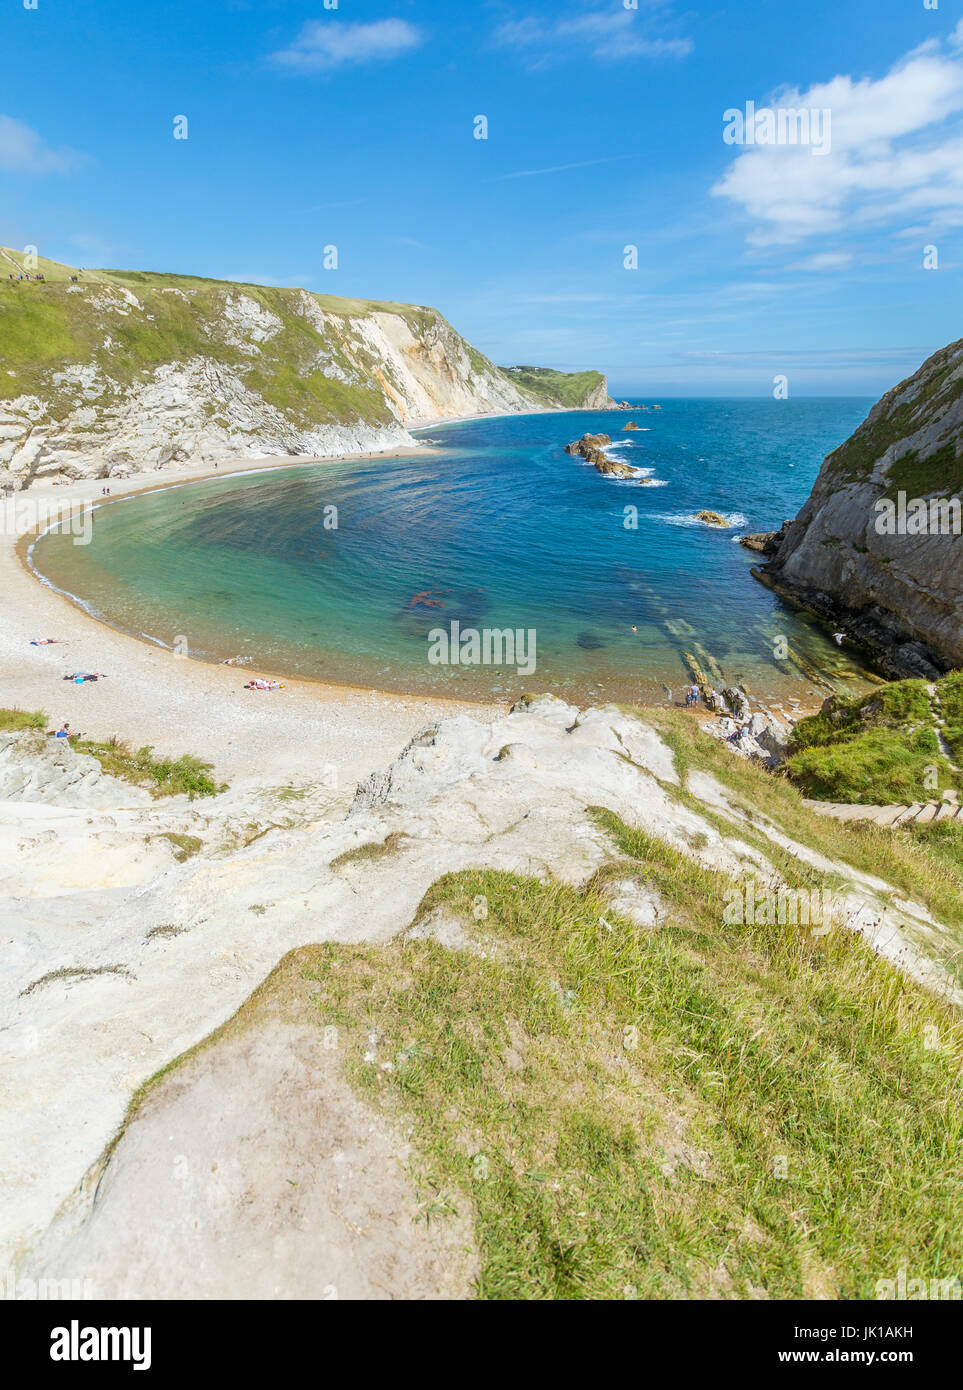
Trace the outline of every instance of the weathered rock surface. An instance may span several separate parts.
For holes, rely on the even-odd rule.
[[[154,1289],[178,1297],[237,1291],[246,1248],[260,1255],[276,1237],[280,1289],[350,1280],[352,1235],[340,1253],[332,1244],[337,1227],[359,1211],[374,1243],[373,1268],[391,1268],[384,1212],[411,1196],[395,1166],[381,1172],[390,1138],[363,1117],[350,1145],[337,1140],[350,1099],[312,1042],[280,1019],[260,1038],[199,1054],[121,1138],[105,1171],[97,1163],[122,1124],[131,1096],[146,1079],[229,1019],[287,952],[315,941],[381,942],[410,927],[426,889],[444,873],[482,866],[581,884],[619,854],[586,808],[601,805],[695,859],[729,874],[778,875],[759,851],[739,838],[748,817],[710,775],[691,772],[685,785],[695,802],[682,801],[672,753],[651,726],[612,707],[584,710],[544,696],[488,722],[460,715],[427,728],[391,765],[362,782],[346,819],[309,809],[278,826],[277,802],[250,785],[207,802],[131,806],[129,787],[114,782],[115,802],[65,807],[20,799],[0,802],[0,856],[18,872],[3,888],[0,1023],[6,1040],[0,1065],[0,1172],[0,1256],[4,1269],[19,1256],[21,1273],[80,1271],[106,1294]],[[875,947],[923,979],[946,982],[925,948],[942,930],[921,908],[894,904],[889,888],[879,881],[845,868],[847,912]],[[613,903],[655,930],[664,907],[646,887],[623,875],[612,886]],[[411,1247],[426,1264],[419,1284],[414,1255],[398,1276],[398,1294],[437,1285],[436,1248],[429,1242]],[[752,828],[830,875],[841,868],[788,838],[756,812]],[[179,862],[169,838],[187,832],[202,841],[197,854]],[[390,838],[391,850],[377,858],[343,858],[345,852]],[[311,1116],[285,1104],[292,1085],[302,1088]],[[67,756],[49,746],[27,748],[26,761]],[[700,802],[732,826],[727,834],[698,812]],[[162,1245],[172,1253],[152,1272],[146,1253]],[[297,1223],[318,1224],[319,1241],[302,1241]],[[372,1188],[356,1176],[370,1162],[379,1170]],[[39,780],[32,775],[4,782],[15,789]],[[298,1126],[320,1136],[314,1151]],[[458,949],[450,929],[437,938]]]
[[[586,433],[578,440],[572,442],[565,446],[565,452],[570,455],[586,457],[586,450],[599,450],[612,442],[609,435],[601,433],[597,434]]]
[[[738,542],[746,548],[770,556],[777,552],[789,529],[792,524],[791,520],[785,520],[778,531],[763,533],[753,533],[740,537]]]
[[[929,358],[917,372],[884,396],[849,440],[826,457],[808,501],[788,529],[770,563],[755,574],[777,592],[822,614],[875,654],[888,675],[931,677],[941,670],[963,665],[963,535],[952,524],[952,504],[963,496],[963,343],[960,339]],[[905,509],[913,498],[929,502],[926,530],[915,530]],[[902,494],[905,516],[901,526],[898,508]]]
[[[585,433],[580,439],[565,446],[565,453],[574,456],[579,456],[592,463],[600,474],[622,478],[631,478],[636,476],[636,470],[630,466],[606,453],[605,446],[612,444],[609,435]]]
[[[726,518],[719,513],[708,509],[704,509],[694,514],[694,519],[699,520],[708,525],[720,527],[727,527],[729,524]]]
[[[37,478],[113,477],[222,459],[279,456],[325,456],[386,451],[415,444],[407,426],[436,419],[558,408],[563,404],[543,388],[537,395],[478,353],[434,309],[318,296],[305,291],[128,272],[80,272],[80,283],[70,283],[64,267],[50,269],[45,283],[0,280],[0,315],[5,325],[31,315],[23,343],[47,336],[59,346],[59,356],[30,356],[15,338],[0,336],[0,488],[21,489]],[[609,402],[604,376],[589,373],[592,384],[578,408],[604,408]],[[565,374],[547,373],[552,383],[566,384]]]

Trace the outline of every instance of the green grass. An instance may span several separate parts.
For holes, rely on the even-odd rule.
[[[150,744],[135,750],[121,740],[113,738],[106,741],[80,740],[73,745],[77,751],[89,754],[97,758],[106,773],[139,786],[147,787],[155,798],[185,794],[190,798],[216,796],[227,789],[227,784],[217,784],[211,775],[212,765],[188,754],[175,758],[155,758]]]
[[[873,1296],[874,1283],[904,1264],[922,1276],[959,1274],[963,1258],[963,1189],[956,1180],[963,1136],[960,1018],[872,954],[857,936],[838,930],[818,939],[796,928],[725,926],[721,910],[729,880],[602,812],[619,854],[608,873],[636,873],[663,896],[670,908],[658,930],[642,930],[610,910],[601,874],[584,890],[481,870],[445,876],[427,893],[419,915],[440,907],[464,920],[477,949],[451,952],[429,939],[399,941],[380,949],[331,945],[315,948],[305,975],[316,987],[317,1022],[345,1029],[348,1074],[360,1093],[398,1118],[413,1140],[424,1212],[470,1211],[480,1258],[477,1293],[488,1299]],[[378,1035],[376,1060],[363,1061],[373,1029]]]
[[[949,442],[921,461],[916,450],[908,451],[896,459],[890,466],[885,496],[893,500],[901,489],[909,497],[927,497],[937,493],[943,496],[963,492],[963,460],[953,442]]]
[[[42,711],[27,711],[16,708],[0,708],[0,731],[7,732],[13,732],[34,729],[46,729],[47,715]]]
[[[391,832],[383,842],[367,842],[344,852],[330,861],[330,869],[336,869],[352,864],[377,861],[395,853],[400,849],[407,838],[402,832]]]
[[[933,356],[928,378],[916,389],[913,400],[904,400],[900,405],[882,409],[876,408],[850,438],[828,456],[829,479],[836,485],[865,481],[888,448],[911,435],[937,410],[946,411],[963,390],[963,383],[955,372],[954,350],[959,346],[955,342]],[[940,486],[949,460],[941,454],[936,462],[926,461],[917,471],[914,459],[905,453],[899,461],[897,476],[913,476],[924,495],[933,488]],[[908,378],[891,391],[884,400],[904,395],[912,378]]]
[[[176,832],[162,832],[160,838],[166,839],[172,846],[174,857],[177,862],[185,862],[199,852],[203,846],[203,841],[198,837]]]
[[[901,832],[922,847],[936,860],[942,863],[955,878],[960,897],[963,902],[963,825],[958,821],[945,821],[936,824],[910,825]]]
[[[550,369],[527,366],[517,366],[502,369],[515,385],[529,393],[545,404],[574,408],[581,407],[591,391],[595,391],[604,381],[602,374],[596,371],[565,373]]]
[[[930,722],[931,710],[924,682],[916,679],[885,684],[867,695],[833,698],[826,709],[799,721],[793,732],[792,745],[799,749],[841,742],[869,727],[900,729],[909,721],[917,725]]]
[[[934,714],[923,681],[907,680],[883,685],[869,695],[834,698],[823,711],[800,721],[793,730],[787,767],[789,777],[806,795],[815,799],[866,804],[895,804],[937,799],[945,788],[961,788],[961,779],[942,755],[934,725]],[[954,712],[958,686],[948,687],[948,699]]]
[[[956,787],[959,782],[941,756],[936,735],[930,728],[903,734],[879,729],[866,731],[840,743],[810,748],[793,754],[788,763],[789,774],[796,785],[809,797],[819,800],[876,805],[921,802],[939,798],[942,789]],[[937,772],[938,785],[933,785],[933,768]]]
[[[312,322],[302,310],[305,291],[175,274],[117,270],[82,270],[40,259],[46,283],[10,281],[2,269],[10,263],[0,260],[0,400],[29,392],[42,395],[53,419],[61,419],[77,406],[74,383],[53,381],[56,373],[77,364],[97,366],[108,384],[102,404],[148,378],[162,364],[212,357],[237,374],[246,386],[302,428],[361,421],[388,425],[394,418],[387,404],[384,374],[392,369],[359,340],[351,320],[386,312],[403,318],[414,336],[433,335],[442,345],[467,352],[473,377],[506,375],[537,401],[577,406],[602,379],[597,372],[568,374],[528,367],[503,373],[455,332],[439,312],[431,307],[310,294],[324,314],[324,322]],[[248,345],[234,341],[224,314],[226,300],[244,294],[280,321],[280,330],[265,341]],[[136,295],[140,309],[124,303],[123,291]],[[71,273],[79,275],[77,286],[69,283]],[[24,258],[10,252],[18,265]]]
[[[963,671],[956,671],[942,678],[937,684],[937,692],[943,718],[945,722],[944,737],[954,756],[954,760],[963,766]]]
[[[931,913],[963,942],[963,868],[955,869],[945,854],[935,853],[925,832],[915,836],[904,830],[889,830],[864,822],[842,822],[815,812],[804,804],[801,792],[784,776],[774,776],[759,766],[734,756],[723,744],[707,735],[679,711],[645,710],[644,717],[656,727],[673,752],[676,768],[683,783],[691,769],[708,772],[727,788],[732,802],[753,823],[772,822],[783,834],[830,859],[882,879],[907,898],[925,904]],[[729,833],[751,840],[744,827],[728,826]],[[778,864],[777,849],[770,844],[765,854]],[[953,970],[959,969],[956,954],[945,962]],[[700,802],[699,815],[712,819]],[[757,847],[764,845],[757,835]]]

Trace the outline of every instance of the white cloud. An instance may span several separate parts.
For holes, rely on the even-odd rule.
[[[852,253],[841,251],[815,254],[801,259],[787,266],[787,270],[793,270],[817,272],[844,268],[850,265],[854,258]]]
[[[498,45],[530,50],[568,47],[580,53],[587,49],[593,57],[604,60],[617,60],[640,56],[655,57],[670,56],[681,57],[692,51],[692,41],[687,38],[663,38],[653,36],[645,27],[639,11],[620,8],[596,11],[559,18],[547,23],[535,17],[526,17],[504,23],[496,30],[495,39]]]
[[[5,115],[0,115],[0,169],[10,172],[24,172],[38,174],[57,172],[68,172],[77,167],[83,162],[83,157],[77,152],[67,148],[56,150],[46,144],[38,133],[21,121]]]
[[[803,91],[795,88],[779,90],[768,103],[768,107],[830,111],[831,135],[829,151],[816,154],[804,145],[760,145],[744,147],[711,192],[731,200],[756,223],[748,238],[755,245],[791,244],[813,236],[886,225],[905,217],[937,227],[963,224],[963,22],[944,49],[933,40],[912,51],[877,81],[841,75]]]
[[[303,72],[318,71],[394,58],[419,46],[423,41],[423,33],[405,20],[391,18],[368,23],[344,23],[339,19],[306,22],[290,46],[273,54],[272,59],[281,65]]]

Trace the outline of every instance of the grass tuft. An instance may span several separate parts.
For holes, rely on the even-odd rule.
[[[80,740],[73,745],[77,751],[89,754],[97,758],[106,773],[139,786],[146,786],[155,798],[178,795],[187,795],[189,799],[218,795],[227,789],[227,783],[217,784],[211,776],[212,765],[188,754],[175,758],[154,758],[152,746],[148,745],[136,750],[120,739],[113,737],[106,741]]]
[[[47,715],[42,711],[26,711],[15,707],[11,709],[0,709],[0,731],[11,732],[34,729],[45,729],[47,722]]]

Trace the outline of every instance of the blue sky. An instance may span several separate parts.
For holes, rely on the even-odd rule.
[[[239,0],[166,0],[164,5],[8,0],[0,18],[6,77],[0,99],[0,242],[76,264],[134,267],[296,285],[331,293],[433,304],[495,361],[605,370],[618,394],[770,394],[774,375],[786,374],[791,394],[879,394],[963,331],[963,2],[923,0],[745,0],[727,5],[667,0],[526,0],[467,4],[449,0]],[[831,111],[829,147],[725,143],[725,111],[760,107]],[[338,247],[338,269],[323,269],[323,247]],[[173,139],[174,117],[188,117],[188,139]],[[474,138],[478,115],[488,118],[488,139]],[[625,266],[626,246],[637,247],[638,269]]]

